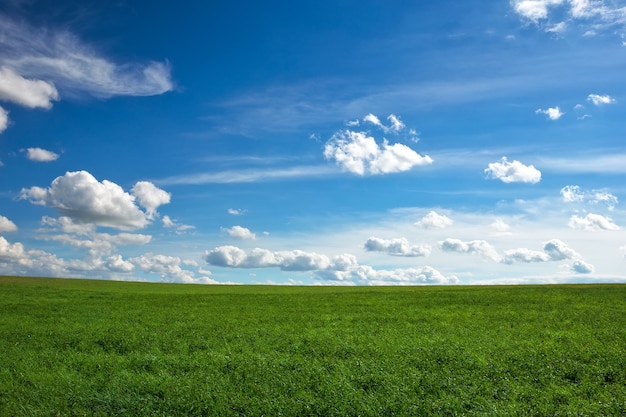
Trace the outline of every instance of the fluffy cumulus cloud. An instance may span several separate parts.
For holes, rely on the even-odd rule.
[[[10,95],[10,99],[31,107],[49,107],[50,101],[58,98],[56,87],[64,94],[89,94],[100,97],[107,97],[120,95],[143,96],[159,94],[172,90],[173,85],[168,64],[159,62],[116,64],[68,31],[51,28],[42,30],[0,14],[0,48],[3,52],[0,62],[4,68],[2,75],[12,80],[13,87],[7,93],[0,87],[2,96]],[[15,82],[21,83],[24,87],[17,88]]]
[[[22,190],[20,195],[22,199],[27,199],[36,204],[55,208],[62,216],[66,216],[79,223],[92,223],[99,226],[105,226],[120,229],[138,229],[147,225],[149,216],[142,212],[136,204],[134,196],[126,192],[118,185],[107,180],[99,181],[86,171],[66,172],[68,173],[53,180],[49,188],[44,188],[36,186]],[[148,213],[157,206],[157,202],[164,201],[158,199],[143,201],[147,206]]]
[[[380,252],[395,256],[416,257],[428,256],[430,253],[430,247],[426,245],[409,245],[407,238],[383,239],[376,237],[370,237],[363,246],[367,251]]]
[[[57,160],[60,156],[54,152],[40,148],[36,147],[37,148],[28,148],[26,151],[26,156],[29,160],[37,162],[48,162]]]
[[[591,231],[619,230],[621,228],[616,224],[615,224],[611,218],[599,214],[589,213],[586,216],[582,217],[575,215],[571,216],[569,220],[568,225],[570,228],[575,229]]]
[[[499,261],[500,257],[494,247],[486,241],[482,240],[464,241],[457,239],[448,238],[443,241],[439,242],[439,246],[443,251],[450,252],[476,254],[492,260]]]
[[[144,181],[140,181],[135,184],[131,190],[132,195],[136,197],[140,205],[145,208],[148,219],[153,219],[157,214],[157,208],[162,205],[170,203],[171,195],[167,192],[161,189],[160,189],[150,182]]]
[[[105,264],[108,269],[112,271],[117,272],[128,273],[134,271],[135,267],[132,263],[123,259],[121,255],[117,254],[118,255],[113,255],[107,258]]]
[[[538,114],[542,114],[546,115],[549,120],[557,120],[562,117],[565,113],[562,112],[558,106],[557,107],[545,109],[537,109],[536,112]]]
[[[43,108],[48,109],[52,107],[52,101],[58,100],[59,96],[57,91],[53,84],[45,81],[33,79],[26,79],[10,68],[6,66],[0,67],[0,100],[8,101],[30,108]]]
[[[422,156],[407,146],[399,143],[391,144],[385,139],[380,147],[373,137],[369,136],[364,132],[357,132],[349,130],[343,130],[336,133],[326,144],[324,150],[325,158],[335,161],[343,170],[360,175],[370,174],[372,175],[393,173],[407,171],[416,166],[432,164],[433,160],[428,156]]]
[[[426,229],[442,229],[451,226],[453,223],[452,219],[451,219],[445,215],[441,215],[434,211],[429,211],[422,219],[415,223],[415,226]]]
[[[256,234],[252,232],[248,229],[244,227],[240,226],[234,226],[230,228],[222,228],[222,231],[226,233],[231,237],[237,239],[248,240],[252,240],[256,239]]]
[[[606,104],[611,104],[616,102],[616,100],[608,95],[589,94],[587,98],[587,100],[593,103],[594,105],[599,106]]]
[[[360,265],[354,255],[346,254],[337,256],[332,259],[325,255],[297,250],[275,252],[260,248],[256,248],[248,252],[235,246],[221,246],[205,252],[204,258],[207,263],[216,266],[236,268],[262,268],[275,267],[285,271],[311,272],[318,278],[325,281],[340,281],[346,283],[357,283],[371,285],[380,285],[403,284],[407,285],[426,284],[453,284],[458,283],[458,278],[454,276],[445,276],[435,269],[430,267],[400,269],[390,270],[377,270],[367,265]]]
[[[500,161],[491,163],[489,163],[487,168],[484,171],[489,179],[498,179],[505,183],[513,183],[517,182],[524,183],[538,183],[541,179],[541,172],[532,165],[527,166],[516,160],[510,162],[506,157],[502,157]]]
[[[13,232],[18,230],[17,226],[11,220],[4,216],[0,215],[0,233],[9,232]]]

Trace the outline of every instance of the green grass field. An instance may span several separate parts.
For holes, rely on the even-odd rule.
[[[197,416],[257,416],[524,415],[531,416],[572,415],[626,415],[626,285],[483,287],[353,287],[201,286],[7,277],[0,279],[0,416],[124,415]]]

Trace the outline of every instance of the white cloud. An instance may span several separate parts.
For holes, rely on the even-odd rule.
[[[543,249],[545,253],[549,256],[550,260],[555,261],[570,259],[580,258],[581,256],[567,245],[563,242],[557,239],[552,239],[552,240],[545,242]]]
[[[221,230],[227,233],[231,237],[238,239],[247,240],[252,240],[256,239],[256,234],[252,232],[248,229],[244,227],[236,225],[230,228],[222,228]]]
[[[366,122],[373,124],[376,126],[381,127],[381,128],[384,127],[379,118],[376,116],[370,113],[363,117],[363,121]]]
[[[448,252],[453,252],[473,254],[477,254],[492,260],[499,261],[500,257],[494,247],[484,240],[475,240],[466,242],[456,239],[449,238],[439,242],[439,245],[442,250]]]
[[[442,229],[452,225],[453,223],[452,219],[451,219],[445,215],[441,215],[434,211],[430,211],[419,221],[414,224],[415,226],[420,227],[426,229]]]
[[[406,127],[404,123],[400,120],[398,116],[397,116],[393,114],[389,115],[387,119],[388,119],[391,125],[390,124],[389,130],[394,132],[398,132],[402,130]]]
[[[144,64],[125,63],[115,64],[69,32],[50,28],[40,29],[13,20],[0,14],[0,47],[3,51],[2,61],[5,66],[26,77],[52,81],[63,93],[76,94],[83,92],[100,97],[107,97],[119,95],[144,96],[159,94],[172,90],[173,86],[168,63],[151,62]],[[55,89],[50,83],[28,84],[29,90],[22,89],[20,94],[11,89],[9,94],[12,100],[20,100],[24,105],[49,107],[49,101],[57,98]]]
[[[569,266],[569,270],[577,273],[584,274],[591,273],[594,269],[593,265],[588,263],[583,260],[581,255],[559,239],[553,239],[544,243],[543,247],[543,251],[537,251],[525,248],[521,248],[505,251],[504,255],[501,262],[507,264],[526,263],[549,262],[568,260],[573,260],[573,263]]]
[[[562,32],[564,28],[559,26],[565,22],[552,25],[551,16],[562,18],[564,13],[567,17],[567,22],[580,27],[583,36],[595,36],[598,31],[613,28],[617,26],[623,26],[626,19],[626,9],[618,2],[598,0],[511,0],[512,8],[522,17],[540,26],[544,23],[549,26],[548,31]]]
[[[562,197],[564,202],[568,203],[573,202],[584,201],[585,195],[581,191],[580,186],[575,186],[569,185],[564,187],[559,191]]]
[[[48,109],[52,107],[52,101],[59,99],[58,93],[54,85],[44,81],[27,79],[21,76],[10,68],[3,66],[0,69],[0,100],[9,101],[30,108],[43,108]],[[0,39],[0,45],[3,43]]]
[[[189,230],[195,229],[195,226],[190,225],[182,224],[176,221],[172,220],[169,216],[165,215],[162,219],[163,225],[164,227],[169,228],[175,228],[177,234],[182,234]]]
[[[18,230],[17,226],[11,220],[4,216],[0,215],[0,233],[9,232],[13,232]]]
[[[599,214],[589,213],[584,217],[580,217],[576,215],[571,216],[569,221],[568,226],[573,229],[578,229],[590,231],[613,230],[618,230],[621,228],[613,222],[610,218]]]
[[[567,23],[565,22],[560,22],[548,28],[547,27],[546,32],[559,34],[565,32],[567,28]]]
[[[2,133],[8,127],[9,121],[8,117],[8,113],[4,108],[0,107],[0,133]]]
[[[148,219],[152,219],[158,214],[156,210],[159,206],[170,203],[171,194],[155,186],[153,183],[145,181],[138,181],[131,190],[131,192],[138,200],[140,205],[146,209],[146,214]]]
[[[59,157],[59,155],[53,152],[38,147],[36,148],[29,148],[25,151],[27,151],[27,158],[32,161],[41,162],[48,162],[57,160]]]
[[[325,145],[324,153],[325,159],[333,159],[343,170],[360,175],[369,174],[383,174],[407,171],[416,166],[427,165],[433,162],[429,156],[422,156],[407,146],[399,143],[390,145],[386,139],[380,147],[373,137],[368,136],[363,132],[357,132],[345,130],[336,133]]]
[[[245,214],[246,210],[242,209],[238,209],[230,208],[227,210],[228,214],[232,215],[237,216]]]
[[[505,222],[501,219],[495,219],[489,226],[496,231],[501,233],[505,233],[509,231],[510,230],[510,226]]]
[[[121,272],[125,273],[132,272],[135,268],[134,264],[130,262],[123,259],[121,255],[117,254],[119,255],[114,255],[107,258],[105,264],[106,268],[112,271],[117,272]]]
[[[525,248],[519,248],[517,249],[509,250],[505,251],[502,260],[503,263],[508,264],[522,263],[539,262],[545,262],[549,260],[549,256],[545,253],[541,251],[538,251]]]
[[[207,277],[196,278],[194,272],[181,267],[183,261],[179,257],[157,254],[148,253],[143,255],[129,259],[129,261],[140,268],[145,273],[155,273],[160,275],[162,280],[166,282],[199,283],[213,284],[217,282]],[[202,271],[206,274],[207,271]]]
[[[541,172],[532,165],[527,166],[516,160],[509,162],[506,157],[502,157],[502,159],[498,162],[489,163],[488,166],[484,171],[487,175],[488,178],[499,179],[503,182],[508,183],[520,182],[525,183],[538,183],[541,179]]]
[[[390,124],[389,126],[384,125],[376,115],[370,113],[363,117],[363,121],[374,125],[381,129],[386,133],[392,132],[393,133],[397,133],[403,130],[406,126],[400,119],[399,117],[391,113],[387,118]],[[356,124],[348,124],[348,126],[358,126],[358,119]]]
[[[587,98],[587,100],[592,102],[594,105],[599,106],[605,104],[611,104],[616,102],[616,100],[608,95],[589,94]]]
[[[592,273],[594,270],[594,266],[582,260],[575,260],[571,266],[572,267],[570,267],[572,271],[577,273],[584,274]]]
[[[63,216],[69,217],[74,221],[81,223],[92,223],[96,225],[124,229],[135,229],[145,227],[148,223],[145,214],[135,205],[135,198],[115,183],[105,180],[99,182],[89,173],[85,171],[78,171],[74,172],[68,172],[63,176],[57,177],[48,188],[32,187],[21,191],[20,198],[29,200],[34,204],[42,205],[54,208]]]
[[[426,245],[409,245],[407,238],[385,239],[374,237],[369,237],[363,247],[368,251],[381,252],[394,256],[417,257],[428,256],[430,253],[430,247]]]
[[[536,23],[540,20],[548,18],[549,7],[561,4],[564,0],[513,0],[512,4],[515,11],[522,16]]]
[[[312,272],[319,278],[326,281],[335,281],[366,284],[370,285],[427,284],[457,284],[459,279],[455,276],[445,276],[432,267],[413,268],[389,270],[377,270],[367,265],[360,265],[353,255],[346,254],[334,257],[332,260],[325,255],[297,250],[291,251],[272,252],[265,249],[255,248],[248,253],[242,249],[234,246],[221,246],[204,253],[204,260],[211,265],[235,268],[260,268],[277,267],[285,271],[291,271]]]
[[[539,114],[545,114],[549,120],[557,120],[565,114],[565,113],[562,112],[558,106],[557,106],[553,108],[543,109],[537,109],[535,112]]]

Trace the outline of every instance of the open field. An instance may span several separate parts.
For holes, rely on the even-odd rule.
[[[202,286],[5,277],[0,279],[0,416],[36,416],[77,415],[247,416],[508,415],[626,415],[626,285],[483,287],[312,287]]]

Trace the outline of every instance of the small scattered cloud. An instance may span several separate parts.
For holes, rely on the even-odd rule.
[[[615,224],[611,218],[599,214],[590,213],[583,217],[575,215],[571,216],[569,220],[568,224],[569,228],[590,231],[609,231],[620,230],[619,226]]]
[[[256,240],[256,234],[252,232],[247,228],[240,226],[234,226],[230,228],[222,228],[221,230],[226,233],[231,237],[236,239],[249,240]]]
[[[430,247],[426,245],[410,245],[406,238],[384,239],[376,237],[369,237],[363,247],[368,251],[385,253],[393,256],[414,257],[422,257],[430,255]]]
[[[505,183],[513,183],[517,182],[534,184],[540,182],[541,178],[541,172],[532,165],[525,165],[516,160],[509,162],[506,157],[502,157],[501,161],[489,163],[487,168],[483,171],[487,174],[487,178],[498,179]]]
[[[553,26],[546,28],[546,32],[551,33],[559,34],[564,33],[567,29],[567,23],[565,22],[560,22],[558,23],[553,25]]]
[[[589,94],[587,98],[588,101],[592,102],[595,106],[599,106],[607,104],[612,104],[616,102],[616,100],[610,96],[608,95]]]
[[[581,191],[580,187],[575,185],[568,185],[559,190],[564,202],[568,203],[582,201],[585,199],[585,195]]]
[[[169,215],[164,215],[162,219],[163,226],[166,228],[175,228],[177,234],[182,234],[189,230],[195,229],[195,226],[183,224],[180,223],[171,219]]]
[[[434,211],[430,211],[420,220],[414,224],[415,226],[426,229],[442,229],[451,226],[453,223],[452,219],[451,219],[445,215],[441,215]]]
[[[26,156],[29,160],[39,162],[49,162],[57,160],[60,157],[57,153],[37,147],[38,148],[30,148],[26,149]]]
[[[558,106],[555,107],[546,109],[537,109],[534,113],[541,114],[545,114],[549,120],[557,120],[562,117],[565,113],[562,112]]]
[[[4,216],[0,215],[0,233],[10,232],[14,232],[18,230],[18,227],[11,220]]]
[[[241,209],[229,208],[227,211],[228,214],[235,216],[239,216],[245,214],[247,210],[243,209]]]
[[[158,215],[157,208],[162,205],[170,203],[171,194],[155,186],[153,183],[145,181],[140,181],[135,184],[131,190],[132,195],[136,197],[140,205],[146,209],[146,214],[148,219],[152,219]]]
[[[360,175],[370,174],[375,175],[394,173],[407,171],[416,166],[432,164],[433,160],[428,156],[422,156],[404,144],[397,143],[392,145],[386,140],[380,146],[375,139],[364,132],[358,132],[347,130],[336,132],[326,144],[324,150],[324,158],[333,160],[345,171]]]

